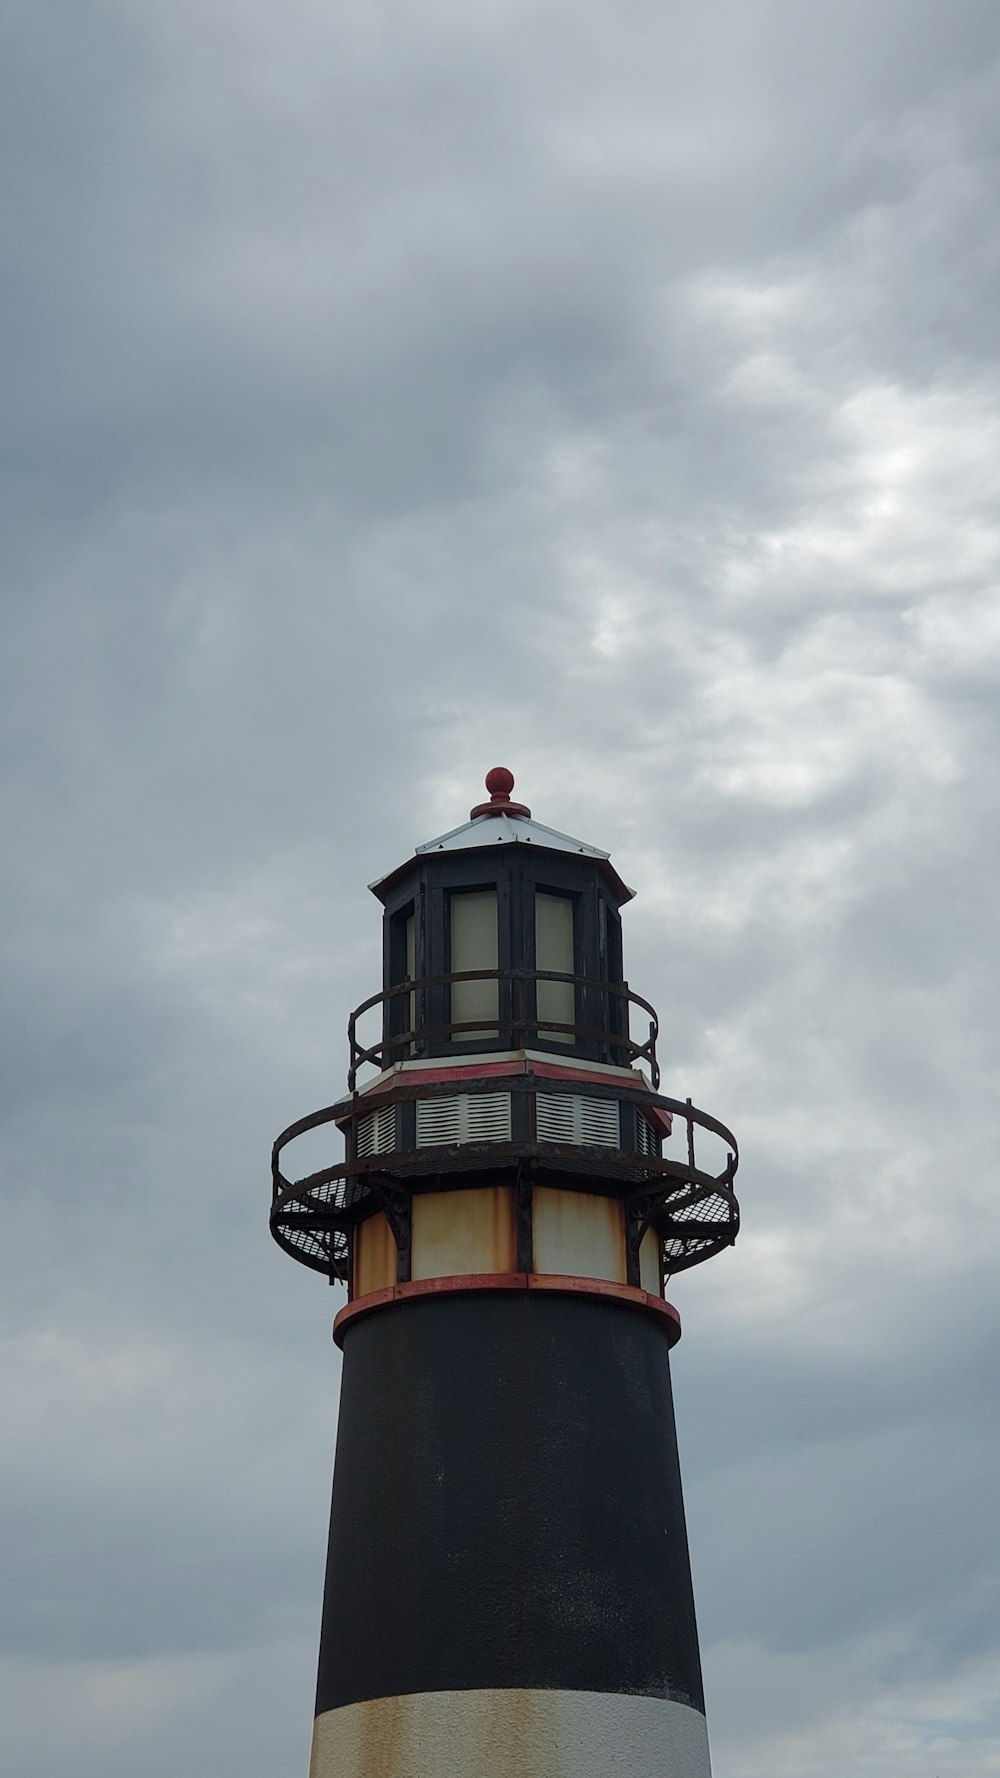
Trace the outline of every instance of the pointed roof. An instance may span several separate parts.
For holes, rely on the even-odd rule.
[[[611,864],[609,853],[531,819],[531,810],[521,804],[511,802],[509,794],[514,785],[513,775],[505,768],[497,767],[487,774],[486,787],[492,792],[489,803],[479,804],[471,812],[469,821],[415,848],[414,857],[368,886],[380,899],[400,874],[423,856],[436,853],[487,849],[497,845],[529,845],[539,850],[574,854],[596,860],[621,904],[633,898],[635,892],[627,887]]]

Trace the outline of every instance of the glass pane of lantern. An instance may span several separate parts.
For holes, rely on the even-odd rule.
[[[498,966],[497,896],[495,890],[454,893],[450,898],[450,971],[495,970]],[[498,984],[496,979],[453,983],[451,990],[451,1020],[453,1024],[469,1020],[483,1019],[483,1027],[454,1032],[453,1041],[463,1043],[495,1038],[498,1034]]]
[[[573,923],[573,901],[568,897],[539,892],[535,895],[535,963],[537,969],[573,974],[574,966]],[[537,981],[537,1015],[540,1021],[545,1018],[572,1025],[575,1019],[575,991],[572,983]],[[571,1033],[539,1028],[538,1036],[544,1039],[569,1044],[574,1041]]]

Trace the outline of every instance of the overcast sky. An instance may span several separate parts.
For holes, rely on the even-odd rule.
[[[3,1770],[19,1778],[293,1778],[307,1766],[338,1378],[328,1327],[340,1297],[268,1240],[268,1152],[275,1132],[342,1089],[347,1011],[379,984],[379,910],[364,885],[466,815],[491,764],[508,763],[537,818],[608,849],[639,897],[626,914],[626,972],[661,1011],[665,1091],[708,1106],[741,1136],[744,1232],[736,1249],[675,1283],[686,1334],[673,1363],[716,1778],[971,1778],[1000,1772],[996,1161],[1000,383],[1000,11],[989,0],[163,0],[11,0],[2,33],[3,671],[5,894],[2,1595]]]

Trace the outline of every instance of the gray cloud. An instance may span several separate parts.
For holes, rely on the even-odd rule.
[[[11,16],[0,76],[8,177],[2,251],[5,835],[5,1542],[14,1553],[0,1621],[10,1769],[90,1773],[269,1774],[305,1761],[338,1375],[328,1335],[334,1293],[286,1264],[266,1239],[267,1153],[276,1129],[340,1089],[346,1012],[375,986],[379,931],[365,883],[467,811],[486,766],[506,758],[539,817],[607,846],[640,896],[628,916],[629,977],[661,1007],[668,1088],[717,1109],[743,1140],[745,1231],[736,1252],[676,1284],[685,1324],[676,1384],[718,1778],[841,1778],[844,1770],[961,1778],[1000,1759],[995,1703],[995,1151],[996,603],[998,40],[991,4],[697,5],[379,9],[130,3],[68,7],[51,0]]]

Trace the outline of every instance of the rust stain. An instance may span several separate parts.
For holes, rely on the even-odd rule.
[[[401,1757],[401,1741],[405,1732],[406,1700],[398,1696],[369,1701],[358,1706],[360,1717],[358,1728],[358,1766],[359,1778],[403,1778],[404,1768]]]
[[[502,1689],[494,1691],[451,1692],[384,1697],[327,1712],[317,1720],[309,1778],[575,1778],[566,1765],[565,1735],[560,1733],[559,1700],[550,1694],[523,1689]]]
[[[514,1688],[482,1694],[488,1701],[486,1714],[487,1730],[480,1756],[479,1770],[484,1774],[497,1772],[497,1751],[503,1749],[503,1769],[514,1778],[563,1778],[563,1763],[559,1755],[558,1713],[555,1701],[544,1691]]]
[[[514,1195],[510,1188],[491,1188],[489,1192],[490,1233],[493,1261],[490,1271],[511,1272],[516,1268],[516,1237]]]
[[[654,1313],[659,1317],[672,1345],[681,1337],[680,1318],[676,1309],[661,1296],[652,1294],[644,1289],[597,1278],[555,1274],[499,1273],[478,1273],[417,1280],[370,1293],[367,1297],[355,1299],[340,1310],[334,1321],[333,1338],[342,1347],[346,1328],[357,1319],[396,1302],[470,1292],[520,1291],[524,1292],[592,1296],[616,1301]]]
[[[660,1282],[659,1238],[652,1228],[646,1230],[639,1245],[640,1281],[643,1288],[652,1295],[659,1297],[661,1293]]]
[[[388,1220],[380,1211],[357,1227],[355,1238],[354,1293],[357,1298],[379,1289],[391,1287],[396,1280],[396,1246]]]
[[[450,1691],[386,1697],[334,1709],[317,1718],[310,1778],[593,1778],[613,1772],[649,1778],[669,1772],[675,1778],[711,1778],[704,1718],[691,1708],[652,1698],[513,1688],[492,1690]]]
[[[536,1187],[533,1200],[535,1263],[537,1272],[594,1278],[622,1284],[626,1284],[626,1263],[623,1210],[620,1202],[612,1198],[545,1187]]]
[[[413,1238],[412,1275],[415,1280],[473,1273],[512,1273],[516,1264],[516,1234],[513,1190],[508,1187],[492,1187],[417,1195],[413,1202]]]

